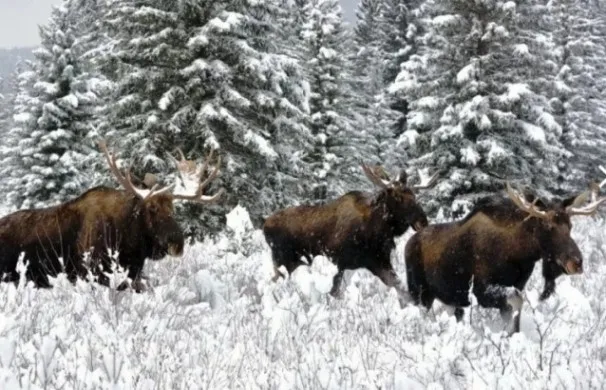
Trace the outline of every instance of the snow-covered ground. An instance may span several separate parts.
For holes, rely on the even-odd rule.
[[[270,254],[261,232],[250,229],[243,209],[236,208],[230,215],[226,232],[215,240],[188,246],[183,258],[150,263],[147,270],[154,287],[147,293],[118,292],[92,284],[72,285],[62,276],[55,280],[53,290],[40,290],[27,286],[0,285],[0,389],[95,389],[112,388],[145,389],[259,389],[545,389],[602,388],[606,374],[606,225],[602,219],[575,218],[573,234],[585,257],[585,275],[559,278],[556,293],[546,303],[536,303],[543,285],[538,264],[526,290],[527,302],[522,314],[522,332],[509,337],[498,331],[503,326],[497,311],[474,307],[466,310],[464,322],[458,324],[442,305],[436,304],[430,313],[413,306],[400,309],[394,289],[390,290],[367,271],[361,270],[346,275],[344,300],[336,301],[327,295],[336,269],[328,260],[318,257],[311,268],[301,266],[290,280],[273,283]],[[399,242],[392,260],[399,274],[404,278],[403,246],[412,233],[407,233]]]

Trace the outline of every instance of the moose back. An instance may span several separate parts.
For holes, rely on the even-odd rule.
[[[101,140],[100,145],[112,173],[124,189],[120,190],[102,186],[91,189],[74,199],[57,206],[39,209],[20,210],[0,219],[0,270],[4,281],[16,281],[20,278],[15,267],[22,252],[28,265],[26,277],[40,287],[50,287],[49,277],[65,271],[73,283],[78,277],[86,278],[89,270],[100,284],[109,285],[109,280],[105,273],[110,272],[113,259],[109,254],[112,250],[118,253],[118,263],[126,269],[136,291],[144,289],[141,279],[145,259],[159,260],[167,255],[182,256],[184,246],[184,238],[182,230],[174,218],[173,200],[185,200],[201,203],[215,202],[222,193],[222,189],[212,196],[203,195],[204,190],[219,173],[220,159],[205,180],[212,153],[201,166],[185,159],[181,152],[181,161],[176,161],[181,180],[180,191],[173,193],[174,184],[161,188],[155,182],[150,189],[137,188],[132,182],[130,172],[122,173],[116,163],[116,159],[108,150],[105,142]],[[127,284],[122,283],[119,289],[126,288]]]

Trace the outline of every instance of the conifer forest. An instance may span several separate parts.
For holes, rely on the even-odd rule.
[[[606,2],[599,0],[358,0],[354,21],[345,21],[340,0],[58,0],[47,22],[39,26],[40,45],[10,69],[0,66],[0,389],[602,389],[606,374],[606,196]]]

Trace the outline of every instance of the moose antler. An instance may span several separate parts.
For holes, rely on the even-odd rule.
[[[98,143],[100,148],[104,154],[108,163],[110,170],[123,188],[134,195],[142,199],[147,199],[148,197],[171,191],[171,190],[174,185],[169,185],[158,190],[159,185],[155,182],[150,190],[142,189],[138,188],[131,182],[130,169],[127,169],[125,175],[123,175],[117,165],[115,156],[108,150],[106,141],[102,138]]]
[[[382,166],[378,165],[373,168],[371,168],[364,164],[362,164],[362,168],[365,174],[369,179],[372,182],[376,185],[382,188],[387,188],[399,182],[405,185],[407,178],[406,171],[401,171],[393,180]],[[436,183],[439,174],[437,171],[434,175],[430,176],[426,173],[426,169],[420,169],[418,170],[420,181],[418,184],[412,186],[412,188],[417,190],[430,188]]]
[[[598,199],[599,190],[606,184],[606,178],[599,184],[595,182],[590,183],[590,188],[577,196],[570,206],[565,209],[570,216],[577,215],[583,215],[590,216],[595,214],[600,204],[606,201],[606,197],[600,198]],[[606,169],[599,165],[599,169],[606,174]],[[590,203],[583,206],[579,206],[586,202],[590,198]]]
[[[200,203],[210,203],[216,201],[225,190],[222,188],[212,196],[203,195],[204,190],[212,180],[216,178],[219,172],[219,168],[221,163],[221,157],[219,156],[216,164],[213,170],[207,178],[202,180],[204,175],[208,169],[208,164],[214,154],[214,150],[209,154],[200,168],[193,160],[187,160],[180,148],[176,148],[180,155],[180,161],[171,156],[176,163],[180,177],[181,177],[182,185],[185,189],[182,193],[174,194],[172,198],[177,199],[193,201]]]
[[[518,191],[513,189],[508,181],[506,181],[506,190],[508,195],[517,207],[529,214],[529,217],[535,217],[545,219],[551,218],[553,213],[550,211],[546,212],[538,209],[535,204],[538,198],[532,203],[528,202],[523,195],[521,195]]]
[[[386,188],[390,186],[391,182],[383,179],[378,176],[376,170],[377,170],[376,166],[374,170],[370,168],[365,164],[362,164],[362,169],[365,174],[370,181],[376,185],[382,188]],[[382,170],[382,174],[386,175],[387,177],[387,173],[382,168],[378,168]]]
[[[412,186],[412,188],[419,190],[420,189],[426,189],[432,187],[437,181],[437,177],[438,179],[439,172],[434,173],[434,175],[430,176],[428,174],[428,169],[418,169],[418,171],[420,182],[417,184]]]

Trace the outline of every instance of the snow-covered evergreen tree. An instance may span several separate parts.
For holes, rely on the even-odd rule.
[[[530,85],[537,76],[532,69],[549,54],[538,51],[530,52],[526,37],[521,37],[516,2],[495,0],[472,3],[460,0],[433,0],[427,4],[427,21],[424,25],[423,47],[406,62],[391,90],[396,95],[404,96],[409,101],[408,130],[402,134],[401,141],[415,157],[413,164],[441,170],[441,181],[431,192],[431,202],[426,207],[435,210],[442,205],[448,205],[457,200],[446,212],[461,210],[461,205],[475,197],[502,190],[504,183],[499,177],[531,184],[539,191],[553,189],[553,179],[557,174],[557,161],[570,155],[560,142],[561,128],[549,112],[547,99],[533,90]],[[536,34],[534,40],[549,39]]]
[[[385,62],[383,49],[384,39],[381,28],[381,5],[384,0],[361,0],[356,10],[356,22],[354,29],[353,41],[354,45],[353,66],[356,78],[354,82],[357,91],[365,96],[374,96],[381,93],[386,84],[382,81]]]
[[[313,0],[308,3],[305,13],[307,19],[302,32],[306,50],[305,57],[305,66],[310,83],[311,97],[310,101],[311,127],[314,137],[314,148],[310,158],[314,175],[313,199],[320,201],[332,198],[342,194],[348,185],[348,176],[359,175],[359,163],[365,159],[365,133],[354,131],[348,112],[352,104],[349,77],[351,73],[347,59],[351,38],[343,24],[341,8],[337,0]]]
[[[378,28],[374,34],[380,35],[380,48],[379,57],[382,62],[381,72],[384,86],[393,83],[400,71],[401,64],[409,59],[411,55],[415,53],[419,44],[419,37],[422,32],[422,23],[421,19],[424,1],[420,0],[381,0],[379,7]],[[397,136],[401,135],[406,129],[406,120],[408,109],[408,103],[405,96],[386,94],[382,100],[390,110],[388,117],[392,117],[390,121],[383,119],[383,123],[388,126],[390,131]],[[388,154],[393,155],[406,154],[401,148],[396,147]]]
[[[406,61],[416,50],[418,37],[422,30],[420,17],[421,7],[424,1],[418,0],[381,0],[379,3],[379,31],[374,32],[381,35],[381,49],[383,53],[384,66],[383,67],[383,77],[385,83],[392,83],[399,73],[401,63]]]
[[[34,52],[35,59],[32,63],[31,68],[22,75],[15,110],[15,128],[11,130],[11,143],[3,149],[3,161],[9,160],[13,163],[10,167],[10,178],[5,178],[8,198],[15,207],[40,207],[47,204],[61,202],[78,194],[89,185],[86,175],[82,174],[83,162],[92,150],[85,140],[96,99],[95,95],[89,91],[87,78],[77,57],[77,33],[74,29],[75,21],[70,13],[69,0],[53,9],[48,25],[40,27],[41,47]]]
[[[599,177],[598,165],[604,163],[603,152],[606,148],[606,106],[603,93],[605,84],[601,81],[606,73],[606,21],[599,14],[599,9],[594,2],[578,0],[556,0],[549,2],[551,19],[554,29],[553,34],[555,47],[554,54],[555,73],[551,91],[551,105],[556,116],[562,127],[563,141],[574,154],[573,158],[560,162],[565,173],[560,179],[562,188],[566,192],[584,189],[588,181]]]
[[[277,28],[278,44],[278,48],[279,52],[300,61],[304,61],[305,53],[304,43],[302,34],[304,25],[308,18],[307,12],[310,10],[309,4],[311,0],[276,0],[278,6],[275,14],[275,18],[274,22]]]
[[[0,136],[6,133],[10,115],[9,112],[9,108],[10,106],[8,102],[10,98],[0,93]],[[0,87],[7,81],[0,76]],[[0,88],[1,91],[4,88]]]
[[[5,204],[8,207],[15,204],[14,199],[6,198],[12,191],[15,184],[19,184],[16,180],[12,179],[13,172],[18,165],[18,142],[23,135],[20,127],[17,123],[22,122],[29,117],[28,111],[29,107],[26,104],[29,100],[26,93],[20,93],[20,92],[33,89],[33,81],[35,77],[35,73],[31,70],[31,63],[22,61],[17,64],[17,68],[14,73],[15,92],[9,112],[7,112],[8,119],[3,123],[11,127],[3,129],[3,141],[0,147],[0,177],[4,178],[0,183],[0,192],[6,199]]]
[[[119,0],[113,4],[107,19],[111,29],[114,50],[109,61],[119,62],[121,71],[117,78],[117,93],[111,115],[108,136],[118,140],[126,158],[136,160],[135,166],[143,167],[139,175],[148,170],[168,174],[174,172],[174,167],[167,163],[166,154],[180,146],[189,158],[201,158],[212,149],[218,150],[223,162],[221,177],[214,184],[226,187],[226,194],[215,207],[186,205],[189,226],[198,232],[201,225],[217,229],[225,213],[239,202],[248,209],[256,220],[279,207],[293,202],[300,190],[307,171],[303,162],[311,136],[302,119],[306,116],[307,88],[297,62],[278,50],[279,39],[274,24],[277,11],[277,2],[270,0],[248,3],[229,0],[209,2],[186,0],[177,2],[156,0],[144,1]]]
[[[352,108],[353,122],[357,132],[368,132],[367,142],[363,145],[369,149],[369,154],[373,161],[367,161],[374,163],[385,163],[393,140],[393,134],[390,121],[394,119],[383,98],[383,93],[386,86],[383,80],[383,71],[385,60],[382,48],[383,42],[383,36],[381,28],[381,9],[382,0],[361,0],[356,11],[357,20],[354,29],[353,40],[354,48],[351,59],[353,71],[352,80],[354,104]]]

